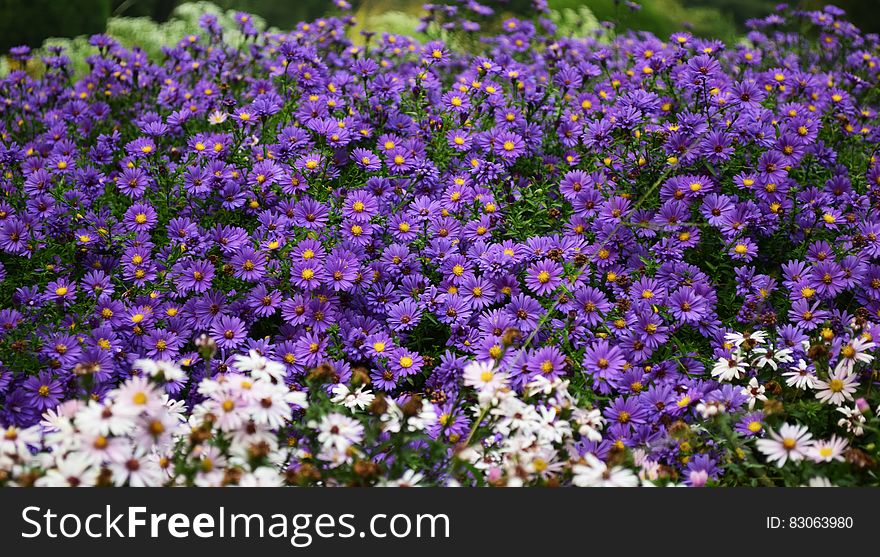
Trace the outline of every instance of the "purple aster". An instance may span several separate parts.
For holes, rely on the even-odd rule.
[[[176,278],[175,282],[178,288],[183,292],[206,292],[211,286],[214,275],[214,266],[209,262],[205,260],[198,260],[191,262],[185,262],[177,263],[174,267]]]
[[[495,135],[492,142],[494,152],[501,156],[502,158],[510,160],[515,159],[522,155],[525,151],[525,143],[520,135],[512,132],[502,131]]]
[[[405,331],[417,326],[421,318],[422,312],[417,302],[411,299],[405,299],[398,303],[390,306],[388,313],[388,323],[394,331]]]
[[[689,287],[683,287],[673,292],[667,303],[672,314],[675,318],[685,322],[694,323],[700,321],[703,317],[707,308],[705,300],[695,292],[693,288]]]
[[[308,290],[313,290],[319,287],[324,277],[324,266],[318,261],[311,259],[312,260],[303,261],[296,263],[291,270],[291,283],[298,287]]]
[[[254,282],[261,280],[265,276],[267,259],[265,254],[257,251],[250,247],[244,247],[238,251],[231,261],[234,271],[235,276],[247,281]]]
[[[631,425],[636,424],[643,424],[646,422],[647,412],[636,397],[617,397],[612,404],[604,409],[603,414],[611,424]]]
[[[64,389],[63,382],[48,372],[41,372],[39,375],[30,377],[25,380],[21,388],[22,392],[27,399],[30,405],[40,413],[53,409],[59,404],[64,393]]]
[[[346,218],[356,222],[367,222],[378,213],[378,204],[374,195],[368,191],[364,190],[357,190],[348,194],[343,207],[343,216]]]
[[[562,265],[550,259],[542,259],[544,260],[530,266],[527,271],[525,281],[526,286],[539,295],[544,295],[549,293],[556,289],[562,281],[561,278],[563,271]]]
[[[244,341],[246,337],[246,329],[244,324],[238,317],[222,315],[215,320],[211,329],[211,337],[216,342],[218,347],[225,350],[233,350],[239,347]]]
[[[419,373],[424,363],[422,356],[417,353],[407,349],[399,348],[390,354],[389,361],[392,370],[397,376],[404,377]]]
[[[564,374],[566,367],[566,361],[565,357],[559,349],[554,346],[546,346],[530,352],[526,360],[526,366],[529,372],[534,376],[543,376],[549,379],[554,379]]]
[[[524,294],[518,294],[505,306],[505,310],[512,319],[516,327],[522,332],[529,333],[535,329],[539,320],[544,315],[544,310],[540,303],[534,299]]]
[[[597,341],[588,348],[584,355],[583,366],[586,373],[608,380],[614,378],[623,368],[626,361],[622,352],[616,345],[612,345],[606,340],[602,339]]]

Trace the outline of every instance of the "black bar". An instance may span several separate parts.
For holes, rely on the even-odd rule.
[[[196,549],[216,555],[240,555],[244,552],[268,551],[267,555],[304,554],[328,555],[347,550],[366,551],[366,555],[450,555],[450,551],[465,551],[467,555],[530,556],[611,554],[616,555],[767,555],[770,550],[785,555],[819,556],[823,550],[849,554],[866,544],[878,528],[874,492],[866,489],[736,489],[714,490],[674,489],[356,489],[120,489],[110,490],[4,489],[0,506],[1,555],[20,555],[12,551],[37,551],[39,556],[58,549],[84,551],[76,555],[119,555],[119,551],[150,552]],[[129,507],[147,507],[137,516],[147,523],[137,528],[135,538],[121,538],[111,529],[112,537],[90,538],[82,531],[76,538],[47,538],[44,513],[51,508],[53,534],[59,531],[59,516],[76,513],[82,526],[89,514],[100,514],[90,522],[92,534],[107,534],[107,505],[119,531],[127,533]],[[158,522],[158,538],[151,538],[151,515],[182,513],[188,515],[189,537],[175,538],[169,535],[167,518]],[[260,513],[264,518],[264,538],[256,537],[258,520],[253,519],[251,537],[244,537],[244,521],[236,518],[237,536],[230,537],[230,515]],[[396,532],[403,533],[407,520],[412,530],[406,538],[374,538],[369,532],[371,517],[382,514],[388,517],[376,519],[375,532],[389,534],[389,518],[406,513],[407,519],[397,519]],[[192,519],[201,512],[213,516],[213,537],[196,537]],[[435,537],[429,537],[430,520],[422,519],[422,538],[414,536],[417,515],[448,515],[448,538],[442,520],[435,520]],[[319,538],[316,531],[319,514],[332,515],[334,527],[329,526],[330,517],[321,519],[321,534],[335,533],[333,538]],[[41,525],[41,536],[29,540],[22,536],[36,532],[36,526],[22,517],[28,507],[28,518]],[[298,517],[298,548],[291,544],[294,515],[307,515]],[[269,537],[270,524],[287,523],[286,536],[276,525],[277,538]],[[77,521],[67,517],[64,527],[72,534]],[[224,517],[224,537],[219,536],[220,514]],[[207,519],[202,519],[202,533],[207,533]]]

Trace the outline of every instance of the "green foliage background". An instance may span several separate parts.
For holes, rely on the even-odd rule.
[[[0,0],[0,53],[21,44],[37,47],[44,45],[65,45],[81,71],[84,57],[90,52],[86,38],[93,33],[106,32],[127,46],[140,45],[152,54],[157,54],[160,45],[176,42],[182,34],[198,32],[197,21],[200,14],[207,11],[229,18],[234,10],[254,13],[277,29],[290,29],[300,21],[311,20],[326,14],[333,8],[332,0],[213,0],[213,4],[180,0]],[[619,30],[632,29],[651,31],[661,37],[686,28],[700,36],[713,37],[730,42],[742,37],[747,19],[765,15],[775,8],[776,0],[638,0],[641,9],[631,10],[623,0],[549,0],[553,19],[561,26],[563,34],[585,35],[601,21],[611,21]],[[351,0],[359,26],[414,36],[423,0]],[[880,31],[880,0],[836,0],[835,4],[848,11],[850,18],[867,31]],[[527,14],[531,9],[531,0],[508,0],[504,2],[482,0],[497,9],[500,16]],[[820,7],[830,0],[793,0],[790,4],[813,9]],[[8,70],[9,62],[0,58],[0,73]],[[438,0],[449,4],[454,0]]]

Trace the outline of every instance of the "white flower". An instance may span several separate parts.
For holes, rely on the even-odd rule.
[[[337,404],[340,404],[351,410],[362,410],[369,406],[376,397],[369,391],[364,391],[364,387],[360,386],[354,391],[350,390],[349,387],[343,384],[339,384],[332,389],[333,397],[331,401]]]
[[[318,440],[326,448],[334,448],[340,451],[344,451],[353,444],[359,443],[363,439],[364,430],[363,426],[358,421],[338,413],[331,413],[322,417],[318,427],[319,431]]]
[[[179,422],[183,423],[186,422],[186,403],[183,399],[179,401],[171,398],[166,394],[163,397],[163,403],[168,412],[177,418]]]
[[[39,425],[35,425],[24,429],[13,426],[9,426],[4,430],[0,430],[0,456],[6,455],[13,456],[21,456],[29,454],[29,447],[37,447],[40,445],[41,429]]]
[[[741,346],[748,340],[754,341],[755,343],[760,344],[766,341],[767,332],[763,331],[756,331],[751,333],[746,333],[732,332],[726,333],[724,337],[726,341],[737,347]]]
[[[830,462],[834,460],[839,461],[843,461],[845,457],[841,456],[848,446],[848,441],[833,434],[829,440],[822,440],[818,441],[812,446],[808,452],[809,457],[816,462]]]
[[[168,361],[160,361],[149,359],[138,359],[133,363],[133,368],[141,370],[149,376],[155,378],[160,378],[167,382],[182,381],[186,379],[186,375],[181,368],[172,362]]]
[[[135,429],[130,433],[131,439],[135,445],[147,447],[157,446],[162,447],[169,447],[173,444],[174,438],[181,424],[179,420],[174,416],[167,412],[156,412],[154,413],[145,413],[138,418]]]
[[[132,416],[138,415],[144,412],[150,412],[159,411],[163,406],[162,394],[144,377],[137,376],[129,379],[118,389],[114,392],[112,398],[115,404],[115,411],[121,415]]]
[[[71,453],[62,458],[56,459],[54,468],[47,471],[45,476],[38,479],[34,484],[38,487],[86,487],[93,486],[98,477],[99,469],[94,467],[90,459],[83,454]]]
[[[538,374],[526,385],[525,394],[530,397],[539,394],[548,395],[553,391],[554,385],[554,381],[542,375]]]
[[[164,472],[155,461],[149,458],[149,454],[142,447],[132,447],[119,460],[108,464],[112,473],[114,483],[118,486],[128,485],[132,487],[156,487],[161,485],[165,479]]]
[[[239,487],[280,487],[284,485],[284,480],[277,470],[264,466],[258,468],[251,473],[242,476],[238,483]]]
[[[133,429],[135,423],[132,416],[119,412],[115,405],[111,403],[104,404],[90,400],[85,408],[76,415],[76,425],[79,430],[86,434],[107,436],[112,435],[124,435]]]
[[[707,402],[701,402],[696,405],[695,410],[701,415],[703,419],[709,419],[719,414],[723,414],[726,410],[726,405],[720,401],[711,401]]]
[[[813,444],[812,437],[806,426],[793,425],[785,423],[780,429],[779,433],[768,429],[769,438],[758,439],[756,443],[757,448],[765,455],[770,462],[777,461],[777,466],[782,467],[789,460],[794,462],[802,460]]]
[[[790,368],[787,372],[783,373],[783,377],[786,377],[786,385],[804,390],[814,388],[815,384],[816,376],[803,359],[799,359],[798,364]]]
[[[288,400],[289,395],[293,395],[284,384],[274,384],[264,381],[259,381],[252,390],[254,395],[257,400],[250,413],[254,422],[273,428],[279,428],[291,419],[292,414]]]
[[[748,385],[741,390],[742,394],[748,397],[748,404],[749,410],[753,410],[757,400],[766,401],[767,397],[765,394],[765,387],[759,384],[756,377],[752,377],[749,382]]]
[[[733,354],[729,357],[723,357],[718,360],[711,371],[711,375],[721,382],[728,381],[735,379],[739,379],[745,374],[746,370],[744,363],[738,354]]]
[[[430,424],[436,423],[438,419],[434,406],[428,399],[423,399],[422,403],[422,407],[418,415],[410,417],[407,421],[407,427],[409,432],[422,431]]]
[[[643,482],[647,482],[649,483],[655,481],[660,477],[661,467],[659,462],[645,458],[639,463],[640,469],[638,474],[639,478]]]
[[[386,398],[387,409],[380,418],[383,431],[388,433],[395,434],[400,432],[404,416],[402,411],[398,405],[390,398]]]
[[[827,477],[817,476],[810,479],[806,487],[820,488],[824,488],[835,487]]]
[[[126,437],[109,437],[99,434],[85,434],[79,436],[78,450],[85,457],[96,466],[102,465],[112,461],[122,461],[131,449],[131,443]]]
[[[209,114],[208,119],[209,124],[213,125],[217,125],[221,124],[226,121],[228,117],[228,113],[218,110],[214,110]]]
[[[842,372],[851,373],[856,362],[870,363],[874,358],[865,351],[875,348],[877,344],[865,340],[860,337],[841,347],[837,364],[835,368],[835,374]]]
[[[495,366],[494,362],[475,362],[468,363],[463,372],[463,380],[464,384],[477,390],[479,403],[484,406],[496,403],[498,393],[506,388],[508,383],[508,374],[498,370]]]
[[[262,356],[255,350],[250,350],[248,356],[240,355],[236,355],[234,359],[234,367],[240,371],[247,372],[256,379],[267,379],[281,382],[286,375],[286,367],[282,363],[269,360]]]
[[[846,428],[846,431],[852,433],[856,436],[860,436],[864,434],[864,425],[866,421],[865,416],[861,413],[857,407],[850,408],[844,407],[838,407],[837,410],[845,416],[839,420],[837,426]]]
[[[847,401],[853,400],[853,394],[856,390],[858,386],[857,377],[842,368],[838,367],[834,374],[830,376],[828,381],[816,380],[814,387],[817,391],[816,398],[823,402],[838,406]]]
[[[771,347],[761,347],[754,348],[754,354],[758,356],[754,364],[755,369],[761,369],[768,365],[776,372],[779,363],[790,363],[794,360],[791,356],[792,350],[787,348],[779,349],[775,349]]]
[[[601,431],[604,425],[605,421],[599,409],[595,409],[587,410],[579,408],[575,408],[572,413],[571,419],[574,424],[578,426],[578,434],[594,442],[600,442],[602,439]]]
[[[424,478],[423,474],[414,471],[408,468],[401,477],[395,480],[389,480],[378,483],[378,486],[383,487],[418,487],[419,482]]]
[[[631,470],[618,466],[610,468],[603,462],[591,454],[585,455],[586,464],[577,464],[572,467],[574,485],[581,487],[635,487],[639,485],[639,479]]]

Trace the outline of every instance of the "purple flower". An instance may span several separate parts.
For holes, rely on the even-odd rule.
[[[553,379],[563,374],[566,366],[564,355],[555,346],[547,346],[538,349],[530,353],[527,358],[527,369],[534,375],[540,375],[549,379]]]
[[[183,262],[175,265],[176,285],[182,292],[206,292],[211,286],[214,275],[214,267],[210,262],[203,260],[199,260],[191,262]]]
[[[528,267],[525,280],[526,286],[539,295],[544,295],[553,291],[562,283],[561,278],[563,270],[559,264],[549,259],[545,259]]]
[[[243,322],[237,317],[224,315],[217,318],[211,328],[211,335],[214,340],[221,349],[229,350],[233,350],[239,347],[245,340],[247,331]]]
[[[43,412],[54,408],[59,404],[64,393],[63,383],[49,372],[41,372],[39,375],[30,377],[25,380],[21,388],[23,394],[30,405],[39,412]]]

